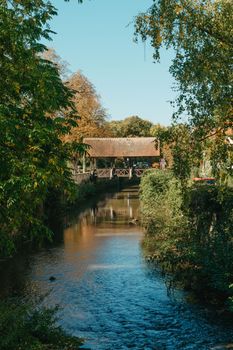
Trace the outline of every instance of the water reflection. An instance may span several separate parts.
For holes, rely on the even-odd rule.
[[[83,212],[72,225],[64,231],[64,243],[60,246],[37,254],[31,258],[28,268],[20,270],[24,287],[24,292],[27,296],[49,292],[44,301],[48,305],[60,304],[63,308],[61,312],[62,325],[72,334],[86,338],[85,347],[94,350],[141,349],[150,350],[175,349],[195,349],[199,350],[227,348],[220,344],[230,344],[233,338],[232,328],[218,319],[212,319],[208,310],[186,303],[183,293],[176,291],[172,294],[168,295],[164,281],[157,270],[146,264],[141,253],[140,242],[143,233],[136,220],[139,219],[139,203],[136,189],[123,191],[102,201],[98,204]],[[49,281],[50,276],[54,276],[57,280]]]
[[[10,295],[11,296],[19,295],[24,293],[25,287],[27,283],[27,273],[30,269],[30,258],[27,256],[23,256],[19,255],[13,259],[0,262],[0,298],[6,297]]]

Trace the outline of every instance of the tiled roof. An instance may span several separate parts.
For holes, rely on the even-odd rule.
[[[155,142],[156,139],[153,137],[135,137],[133,138],[85,138],[84,143],[88,144],[92,147],[88,151],[91,157],[101,158],[108,157],[141,157],[160,156],[159,149],[155,147],[156,143]]]

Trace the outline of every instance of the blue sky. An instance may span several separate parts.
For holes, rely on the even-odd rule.
[[[51,27],[57,34],[53,36],[53,41],[47,45],[53,47],[61,57],[69,63],[72,72],[80,70],[93,83],[101,97],[102,104],[107,110],[110,119],[118,120],[133,115],[137,115],[154,123],[169,124],[172,111],[169,101],[175,96],[172,90],[173,81],[168,71],[171,60],[171,53],[164,50],[161,57],[161,63],[153,63],[152,52],[148,41],[145,46],[141,43],[137,44],[133,43],[133,18],[140,12],[144,11],[152,4],[152,0],[87,0],[81,5],[75,0],[68,2],[60,0],[51,1],[58,10],[58,15],[51,22]]]

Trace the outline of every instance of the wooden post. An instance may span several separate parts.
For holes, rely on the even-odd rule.
[[[86,171],[86,158],[84,153],[83,158],[83,173],[87,172]]]
[[[110,168],[110,179],[114,178],[113,177],[113,168]]]
[[[132,177],[132,168],[130,166],[129,171],[129,179],[133,178]]]

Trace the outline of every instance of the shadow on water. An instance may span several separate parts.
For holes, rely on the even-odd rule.
[[[84,348],[95,350],[138,349],[153,350],[194,349],[198,350],[215,349],[233,349],[232,344],[233,334],[232,325],[227,323],[224,319],[204,306],[196,305],[187,302],[186,294],[174,288],[169,294],[162,276],[158,269],[145,261],[141,247],[143,232],[139,225],[140,213],[138,195],[138,188],[134,187],[106,197],[98,202],[93,201],[81,212],[75,213],[67,222],[67,226],[63,234],[63,240],[61,244],[31,255],[26,259],[18,257],[18,263],[11,267],[1,268],[0,273],[2,294],[11,293],[14,289],[29,298],[35,295],[47,294],[43,302],[47,305],[59,304],[62,308],[60,316],[62,326],[74,335],[84,337],[86,341]],[[54,275],[53,281],[49,278]]]

